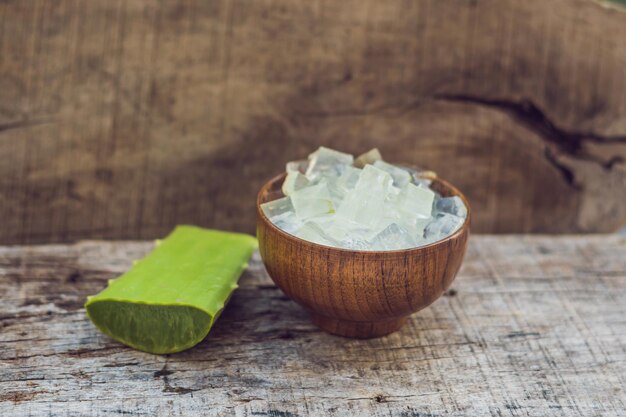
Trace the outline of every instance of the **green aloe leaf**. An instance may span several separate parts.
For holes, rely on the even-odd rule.
[[[98,294],[88,299],[85,305],[88,316],[98,329],[118,341],[142,351],[161,354],[181,351],[194,346],[204,338],[223,309],[231,294],[237,287],[237,282],[257,244],[256,239],[249,235],[211,230],[190,226],[179,226],[150,253],[119,278],[110,281],[108,287]]]

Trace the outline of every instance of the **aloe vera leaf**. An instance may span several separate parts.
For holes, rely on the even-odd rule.
[[[153,251],[144,258],[136,262],[132,269],[118,278],[110,281],[108,287],[93,297],[88,297],[85,307],[88,316],[98,329],[118,341],[139,350],[160,354],[178,352],[194,346],[204,338],[223,309],[231,294],[237,287],[237,282],[257,244],[256,239],[249,235],[211,230],[190,226],[178,226],[171,234],[161,241]]]

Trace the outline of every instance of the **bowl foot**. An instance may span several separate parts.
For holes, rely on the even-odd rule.
[[[326,332],[344,337],[365,339],[381,337],[392,333],[400,329],[405,323],[408,317],[380,321],[364,322],[350,321],[332,318],[312,313],[311,317],[314,324]]]

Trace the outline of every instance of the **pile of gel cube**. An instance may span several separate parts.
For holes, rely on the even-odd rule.
[[[287,174],[282,187],[284,197],[262,204],[261,208],[270,221],[279,228],[302,239],[322,245],[353,250],[374,251],[397,250],[412,248],[432,243],[445,238],[459,229],[466,220],[468,210],[459,196],[443,197],[430,188],[432,178],[437,175],[432,172],[386,163],[376,148],[355,158],[351,155],[321,146],[305,160],[289,162],[286,167]]]

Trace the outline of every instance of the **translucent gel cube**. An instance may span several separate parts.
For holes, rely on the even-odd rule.
[[[273,217],[283,214],[287,212],[294,212],[294,207],[292,204],[290,197],[284,197],[265,203],[261,204],[260,206],[266,216],[271,219]]]
[[[294,234],[298,237],[305,240],[322,245],[338,247],[340,243],[338,242],[327,235],[321,226],[313,222],[307,222]]]
[[[380,160],[374,162],[374,166],[389,173],[392,176],[394,185],[400,188],[402,188],[411,182],[412,178],[410,172],[404,169]]]
[[[309,180],[303,174],[298,171],[289,171],[283,183],[282,188],[283,194],[288,196],[297,191],[309,185]]]
[[[392,223],[373,238],[370,242],[370,246],[371,250],[397,250],[411,248],[417,246],[417,239],[412,235],[410,231],[395,223]]]
[[[420,217],[427,218],[432,215],[433,205],[435,194],[433,191],[427,188],[419,187],[410,183],[401,189],[401,191],[396,200],[396,206],[398,210],[408,217]]]
[[[307,178],[314,180],[325,176],[338,177],[345,171],[347,167],[351,166],[353,162],[353,155],[348,154],[337,151],[325,147],[321,147],[316,151],[308,156],[309,161],[306,173]]]
[[[458,230],[466,220],[462,218],[448,213],[442,213],[430,223],[428,225],[425,230],[425,238],[434,238],[438,240],[445,238]]]
[[[305,220],[309,218],[334,212],[335,210],[331,197],[326,184],[322,183],[319,184],[303,188],[290,195],[291,200],[297,216],[300,220]]]
[[[299,220],[295,214],[295,212],[287,212],[285,213],[271,217],[270,220],[273,224],[282,230],[288,233],[293,234],[304,224]]]
[[[385,200],[390,191],[392,179],[389,174],[368,164],[362,171],[356,184],[355,188],[348,192],[337,210],[337,215],[345,220],[354,222],[371,227],[373,227],[384,217],[385,211]]]
[[[467,209],[461,198],[457,196],[447,197],[436,200],[435,208],[436,212],[452,214],[459,217],[463,218],[467,217]]]

